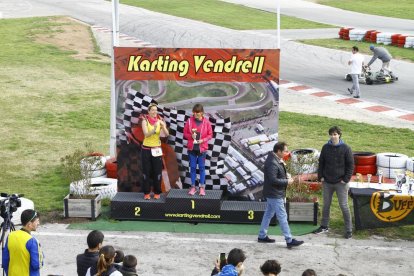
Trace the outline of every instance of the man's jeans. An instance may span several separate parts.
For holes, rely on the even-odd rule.
[[[292,241],[292,237],[287,219],[287,215],[284,202],[284,199],[267,198],[267,203],[265,212],[262,219],[261,226],[259,233],[259,238],[265,238],[267,235],[268,228],[271,220],[275,214],[276,214],[282,233],[285,238],[286,242],[290,243]]]
[[[351,89],[353,91],[355,91],[355,96],[360,96],[360,92],[359,79],[359,74],[351,74],[353,85]]]
[[[345,228],[347,232],[352,232],[352,223],[350,211],[348,204],[348,197],[349,183],[343,184],[345,183],[335,183],[337,184],[328,183],[324,181],[323,184],[323,206],[321,226],[328,227],[329,221],[330,212],[330,208],[332,201],[333,193],[336,192],[339,204],[344,218]]]

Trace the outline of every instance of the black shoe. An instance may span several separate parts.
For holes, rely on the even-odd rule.
[[[347,88],[348,91],[352,96],[353,92],[350,88]]]
[[[352,232],[348,232],[350,231],[346,232],[345,236],[344,234],[345,239],[349,239],[352,238]]]
[[[360,96],[355,96],[352,98],[360,98]]]
[[[328,227],[320,226],[320,227],[312,232],[313,234],[317,234],[329,232],[329,228]]]
[[[305,241],[299,241],[295,239],[291,239],[293,240],[289,243],[285,243],[287,244],[287,248],[290,248],[302,245],[304,242]]]
[[[261,243],[275,243],[275,239],[272,239],[267,236],[264,238],[262,238],[258,237],[258,242]]]

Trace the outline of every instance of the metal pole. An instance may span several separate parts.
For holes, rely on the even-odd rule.
[[[119,46],[119,10],[118,8],[119,4],[119,0],[112,0],[112,46],[111,69],[111,86],[110,109],[110,156],[116,156],[116,102],[115,81],[115,63],[114,48]]]
[[[280,49],[280,43],[281,39],[280,36],[280,1],[282,0],[277,0],[277,48]]]

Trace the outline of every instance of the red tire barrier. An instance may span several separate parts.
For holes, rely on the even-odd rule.
[[[354,174],[359,173],[363,175],[365,175],[369,174],[373,175],[377,174],[377,166],[375,165],[356,165],[354,168]]]
[[[106,169],[108,178],[112,178],[117,179],[117,159],[114,157],[108,158],[105,164]]]
[[[375,153],[369,152],[353,152],[354,162],[356,166],[377,165],[376,164],[376,162],[377,158]]]
[[[398,40],[401,35],[402,34],[395,34],[391,36],[391,44],[395,46],[399,45],[398,44]]]
[[[303,175],[298,175],[299,180],[303,183],[307,184],[309,186],[309,190],[317,192],[317,191],[321,190],[321,182],[318,182],[317,178],[317,174],[301,174]]]
[[[365,36],[365,41],[371,42],[371,33],[377,31],[375,30],[368,30]]]
[[[382,32],[377,31],[373,31],[372,33],[371,31],[370,40],[371,42],[375,42],[376,44],[377,38],[377,34]]]
[[[91,152],[86,155],[88,156],[104,156],[104,154],[99,152]]]

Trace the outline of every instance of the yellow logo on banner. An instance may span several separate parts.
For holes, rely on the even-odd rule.
[[[383,221],[388,222],[392,222],[399,221],[405,218],[414,208],[414,200],[413,196],[404,195],[396,194],[391,194],[385,191],[379,191],[372,194],[370,202],[370,208],[377,218]]]

